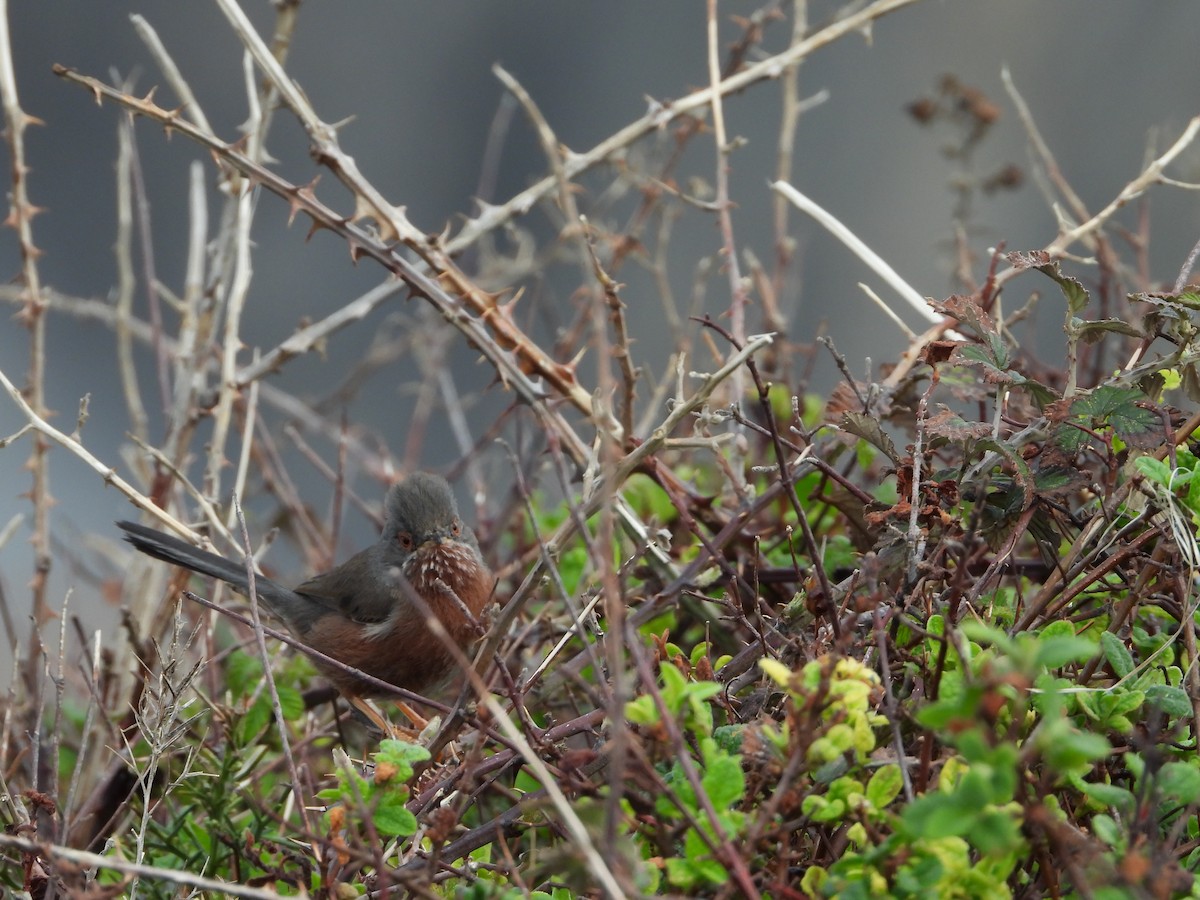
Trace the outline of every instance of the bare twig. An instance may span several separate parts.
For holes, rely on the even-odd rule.
[[[11,174],[10,210],[7,221],[17,232],[21,257],[21,277],[25,294],[20,318],[30,330],[29,366],[23,403],[40,420],[46,416],[44,379],[46,362],[45,305],[37,261],[41,254],[33,239],[32,220],[41,210],[29,201],[27,175],[31,169],[26,157],[25,132],[30,125],[42,124],[40,120],[24,111],[20,104],[13,62],[7,0],[0,0],[0,97],[5,123],[4,136],[9,148],[9,170]],[[37,628],[52,616],[46,599],[46,582],[51,566],[49,523],[50,496],[48,458],[49,445],[38,432],[34,437],[29,463],[32,479],[31,501],[34,510],[31,541],[34,552],[34,570],[32,578],[32,615]],[[31,644],[30,663],[35,658]]]

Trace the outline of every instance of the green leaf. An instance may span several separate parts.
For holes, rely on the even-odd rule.
[[[889,764],[882,767],[873,774],[866,788],[866,797],[873,809],[884,810],[900,793],[903,786],[903,778],[899,765]]]
[[[759,660],[759,666],[765,674],[766,674],[781,687],[788,687],[793,674],[792,670],[782,663],[772,658],[764,658]]]
[[[960,631],[970,640],[981,645],[992,645],[1005,655],[1013,655],[1016,651],[1017,645],[1003,630],[975,619],[968,619],[960,624]]]
[[[1096,423],[1108,424],[1127,444],[1145,448],[1161,439],[1161,421],[1153,411],[1137,404],[1145,399],[1140,390],[1109,385],[1101,385],[1089,393],[1081,395],[1074,399],[1070,407],[1071,414],[1085,417]]]
[[[993,809],[986,811],[978,817],[975,826],[967,836],[971,844],[984,854],[992,854],[1015,850],[1023,845],[1018,823],[1012,814],[1005,810]]]
[[[1035,475],[1035,484],[1038,494],[1060,494],[1070,492],[1086,485],[1088,479],[1077,469],[1066,466],[1047,465],[1038,469]]]
[[[827,870],[819,866],[810,866],[805,872],[801,879],[800,886],[807,896],[816,897],[821,895],[823,885],[828,881],[829,877]]]
[[[1116,333],[1137,338],[1143,337],[1141,329],[1123,320],[1114,318],[1084,321],[1079,327],[1077,332],[1082,339],[1090,344],[1099,340],[1107,333]]]
[[[838,822],[847,814],[847,805],[842,799],[828,801],[814,811],[811,817],[813,821],[825,823]]]
[[[1057,283],[1068,303],[1071,315],[1077,315],[1085,309],[1089,301],[1089,295],[1077,279],[1063,274],[1058,262],[1053,260],[1046,251],[1032,251],[1030,252],[1013,252],[1006,255],[1007,260],[1015,269],[1024,269],[1033,268],[1049,277]]]
[[[1171,800],[1182,805],[1191,805],[1200,800],[1200,772],[1194,762],[1171,761],[1165,764],[1159,772],[1158,781],[1160,789]]]
[[[270,699],[265,690],[256,698],[254,703],[238,723],[238,738],[242,744],[248,743],[259,735],[266,727],[273,715]]]
[[[744,774],[739,759],[719,751],[715,751],[702,778],[702,784],[714,806],[718,811],[732,807],[741,802],[744,792]]]
[[[1115,849],[1123,846],[1124,840],[1122,832],[1113,817],[1103,814],[1098,814],[1092,818],[1091,825],[1092,830],[1101,841]]]
[[[1022,377],[1012,379],[1014,383],[1027,393],[1040,410],[1062,398],[1061,393],[1057,390],[1033,379]]]
[[[919,837],[934,840],[966,834],[974,827],[980,807],[962,801],[960,797],[939,792],[919,796],[902,813],[903,822]]]
[[[626,703],[625,710],[625,716],[631,723],[645,726],[657,724],[660,720],[657,704],[650,695],[642,695]]]
[[[891,437],[884,431],[880,422],[877,418],[857,413],[844,413],[839,424],[842,430],[859,437],[863,439],[883,452],[894,463],[900,464],[900,456]]]
[[[391,774],[391,780],[399,782],[406,782],[412,777],[414,770],[413,764],[430,759],[429,751],[423,747],[403,741],[393,739],[381,740],[379,752],[373,753],[377,766],[384,764],[395,767],[395,771]]]
[[[923,727],[936,731],[940,731],[964,723],[973,723],[977,718],[977,712],[983,700],[983,689],[975,684],[964,687],[953,695],[941,697],[936,701],[917,710],[915,718]]]
[[[286,721],[296,721],[304,715],[305,709],[305,703],[302,693],[294,688],[276,683],[276,687],[283,716]]]
[[[1007,372],[1004,366],[995,356],[994,352],[989,352],[987,348],[978,345],[968,344],[959,347],[954,360],[960,364],[977,366],[986,370],[985,376],[989,382],[1006,383],[1011,380],[1011,374]]]
[[[829,802],[827,798],[818,794],[808,794],[801,802],[801,810],[802,814],[809,817],[813,817],[829,806]]]
[[[689,892],[703,885],[724,883],[728,876],[724,868],[711,859],[694,860],[673,857],[666,859],[667,877],[672,884]]]
[[[710,857],[707,847],[695,831],[690,829],[685,840],[684,847],[686,858],[667,858],[668,879],[677,886],[693,891],[702,886],[724,884],[728,878],[728,873],[722,865]]]
[[[678,516],[678,511],[668,495],[657,483],[643,473],[635,473],[625,482],[623,493],[626,498],[644,518],[651,518],[658,523],[663,524],[674,521]]]
[[[231,693],[234,700],[238,701],[252,693],[261,681],[263,672],[261,660],[257,657],[244,652],[235,650],[230,653],[226,661],[224,671],[225,683]]]
[[[690,682],[687,687],[686,692],[688,699],[692,701],[704,701],[711,697],[718,695],[722,690],[722,686],[716,682],[704,680],[700,681]]]
[[[1042,749],[1047,764],[1059,771],[1066,771],[1088,765],[1093,761],[1107,755],[1112,749],[1107,739],[1100,735],[1071,729],[1053,730],[1053,739],[1044,740]],[[1047,738],[1051,737],[1048,729]]]
[[[1102,717],[1122,716],[1127,713],[1137,710],[1144,704],[1146,695],[1144,691],[1131,688],[1121,688],[1095,695],[1098,701],[1096,707]]]
[[[1193,712],[1192,703],[1186,691],[1180,687],[1162,684],[1147,686],[1144,691],[1146,700],[1173,717],[1180,718],[1191,716]]]
[[[660,679],[662,683],[662,696],[668,710],[675,714],[679,713],[683,706],[687,684],[686,678],[683,674],[675,665],[667,663],[660,666]]]
[[[372,815],[372,822],[381,834],[392,836],[404,836],[414,834],[419,826],[415,817],[407,808],[407,791],[387,791],[380,796]]]
[[[1100,642],[1104,657],[1118,678],[1123,678],[1132,672],[1135,666],[1135,662],[1131,653],[1121,640],[1113,633],[1106,631],[1101,634]]]
[[[1056,669],[1073,662],[1084,662],[1096,655],[1097,649],[1094,641],[1073,635],[1047,638],[1040,637],[1038,641],[1036,660],[1037,666],[1049,669]]]
[[[1085,795],[1108,807],[1124,814],[1131,812],[1136,807],[1136,801],[1133,794],[1129,790],[1115,785],[1100,783],[1083,782],[1080,786]]]
[[[976,448],[980,451],[991,451],[1001,454],[1012,467],[1014,479],[1022,491],[1023,503],[1020,508],[1022,512],[1033,503],[1035,488],[1035,480],[1027,462],[1020,454],[1018,450],[1010,444],[988,438],[979,442]]]

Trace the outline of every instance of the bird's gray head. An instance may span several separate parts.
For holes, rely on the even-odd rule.
[[[474,545],[473,535],[460,519],[454,496],[447,482],[439,476],[418,472],[390,488],[385,504],[386,520],[382,537],[394,549],[406,555],[430,541],[460,540]]]

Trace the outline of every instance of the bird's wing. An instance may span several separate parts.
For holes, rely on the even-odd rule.
[[[332,570],[309,579],[294,589],[296,593],[310,600],[324,612],[332,612],[358,622],[369,624],[384,621],[394,609],[395,600],[387,584],[381,583],[382,577],[370,556],[372,551],[368,547]]]

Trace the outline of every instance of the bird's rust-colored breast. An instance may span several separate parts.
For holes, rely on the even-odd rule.
[[[368,624],[335,615],[323,616],[304,636],[309,645],[322,648],[330,656],[395,686],[422,693],[437,693],[459,673],[454,657],[443,641],[428,628],[424,612],[415,608],[408,591],[403,586],[396,591],[397,611],[383,622]],[[436,616],[452,641],[465,650],[479,635],[479,619],[491,596],[495,579],[474,548],[461,542],[448,542],[420,549],[405,561],[403,572],[409,583],[407,588],[419,595],[431,614]],[[319,667],[341,691],[366,696],[380,696],[388,692],[328,665]]]
[[[464,542],[445,542],[419,549],[404,563],[404,574],[413,588],[429,605],[431,610],[452,634],[465,627],[473,631],[476,624],[469,621],[462,607],[466,607],[471,617],[477,620],[491,597],[494,581],[493,575],[482,561],[476,549]]]

